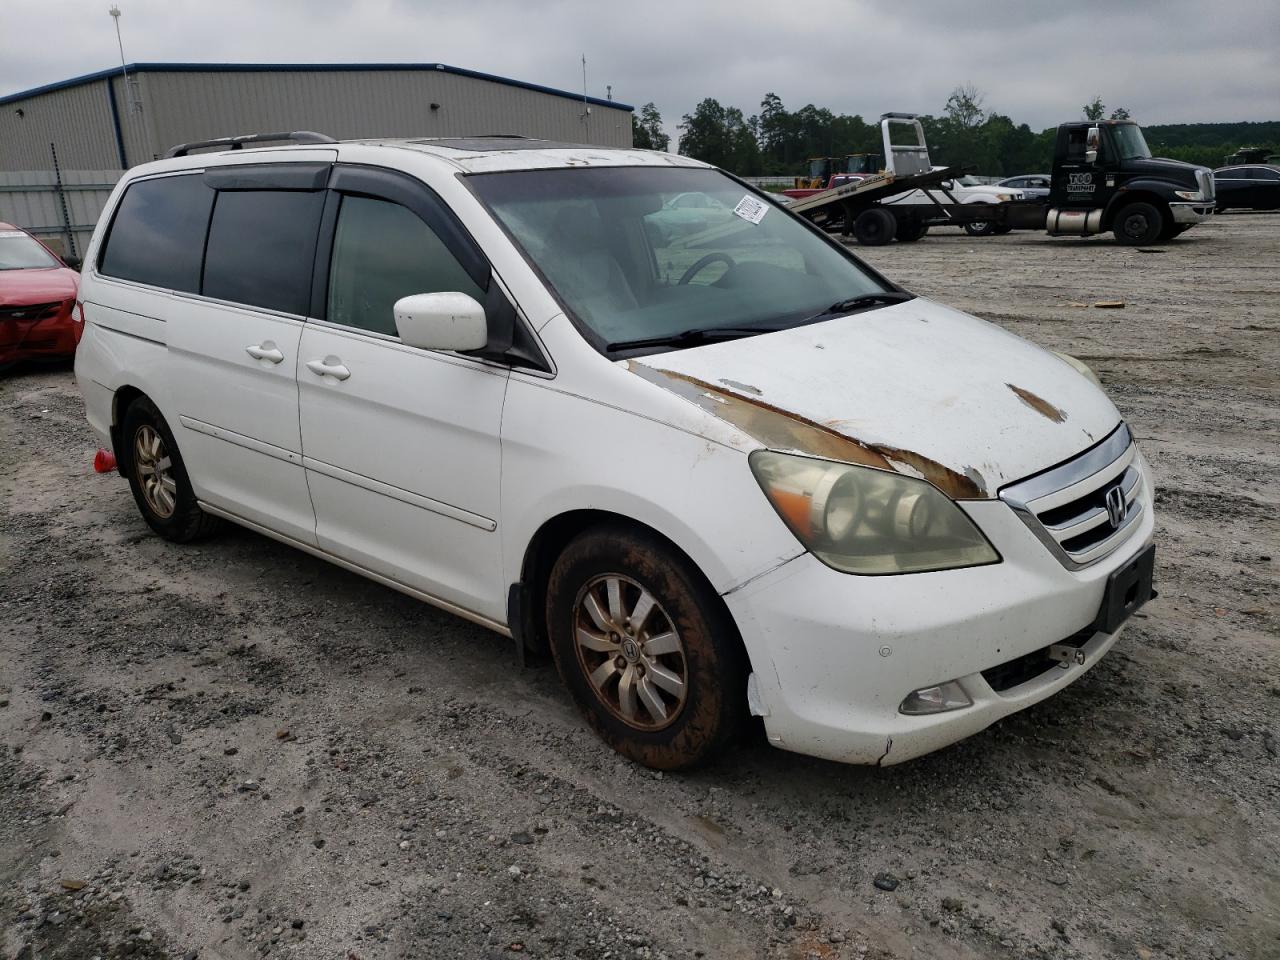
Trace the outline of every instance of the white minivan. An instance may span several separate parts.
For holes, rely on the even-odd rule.
[[[550,649],[565,684],[595,732],[622,754],[655,768],[685,768],[712,757],[757,715],[775,746],[844,762],[895,764],[952,743],[1065,688],[1109,651],[1125,619],[1152,595],[1153,521],[1149,472],[1127,426],[1085,365],[897,287],[821,232],[730,175],[680,155],[506,138],[337,142],[303,133],[294,145],[243,149],[252,138],[187,145],[128,172],[112,194],[85,255],[76,374],[91,425],[114,453],[145,520],[161,537],[187,543],[231,520],[515,638],[518,651]],[[670,229],[669,201],[696,192],[727,212],[695,230]]]

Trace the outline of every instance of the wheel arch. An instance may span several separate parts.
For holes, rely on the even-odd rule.
[[[1110,201],[1104,211],[1102,227],[1102,232],[1113,228],[1115,216],[1122,209],[1131,203],[1142,202],[1148,203],[1156,207],[1165,218],[1171,217],[1168,198],[1163,196],[1155,184],[1141,184],[1117,192]]]
[[[122,446],[121,430],[126,411],[138,398],[151,399],[145,391],[132,384],[124,384],[116,389],[112,398],[112,405],[110,429],[112,448],[116,453],[117,472],[122,476],[126,475],[126,461],[127,453]]]
[[[669,536],[653,526],[629,516],[606,509],[584,508],[565,511],[545,520],[530,539],[525,549],[518,583],[510,585],[508,597],[508,624],[522,653],[528,651],[543,654],[549,650],[545,619],[541,614],[545,609],[547,586],[555,561],[571,541],[582,532],[596,526],[619,525],[656,537],[686,561],[705,589],[710,600],[720,611],[733,632],[733,639],[750,663],[750,656],[734,618],[723,598],[694,558]]]

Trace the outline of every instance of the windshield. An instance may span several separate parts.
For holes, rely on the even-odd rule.
[[[1135,124],[1122,124],[1111,127],[1114,144],[1117,151],[1118,159],[1122,160],[1140,158],[1151,158],[1151,153],[1139,126]]]
[[[13,230],[0,230],[0,270],[6,270],[55,267],[59,265],[55,258],[36,240],[24,232]]]
[[[576,319],[606,345],[724,327],[777,329],[802,323],[842,300],[887,290],[885,285],[795,218],[719,172],[706,169],[617,167],[508,172],[472,176],[468,181]]]

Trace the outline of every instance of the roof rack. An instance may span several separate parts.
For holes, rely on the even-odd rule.
[[[245,144],[263,142],[336,143],[335,139],[324,134],[311,131],[294,131],[273,133],[253,134],[196,141],[180,144],[172,148],[163,155],[167,158],[187,156],[192,150],[210,147],[225,147],[231,150],[242,149]]]

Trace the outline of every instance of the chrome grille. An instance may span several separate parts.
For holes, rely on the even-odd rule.
[[[1122,424],[1108,438],[1071,461],[1002,489],[999,495],[1062,563],[1070,569],[1078,569],[1100,560],[1121,546],[1137,528],[1143,509],[1142,491],[1145,482],[1137,461],[1137,450],[1127,426]],[[1113,517],[1122,498],[1125,508],[1118,524]]]
[[[1206,168],[1200,168],[1196,170],[1196,176],[1202,196],[1208,201],[1214,200],[1216,196],[1216,182],[1211,171]]]

